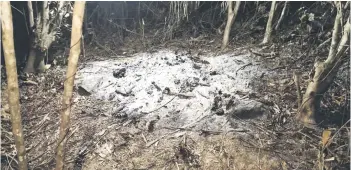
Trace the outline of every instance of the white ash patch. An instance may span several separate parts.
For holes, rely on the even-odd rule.
[[[111,108],[111,116],[124,114],[129,117],[138,116],[151,120],[158,119],[156,126],[162,127],[167,126],[177,127],[188,126],[192,127],[192,123],[196,122],[194,126],[200,128],[207,128],[213,130],[217,130],[229,127],[227,121],[226,117],[215,115],[213,109],[215,96],[225,96],[218,107],[223,108],[225,114],[229,112],[227,105],[230,99],[235,99],[234,106],[243,105],[246,103],[254,102],[247,99],[242,99],[236,94],[236,90],[246,93],[252,92],[251,85],[252,80],[257,79],[265,70],[259,67],[249,55],[232,56],[230,53],[218,56],[211,56],[212,54],[198,58],[193,58],[189,55],[176,55],[173,51],[167,50],[162,50],[156,53],[139,53],[130,59],[116,60],[98,61],[87,63],[85,67],[78,72],[77,77],[77,85],[82,87],[89,92],[97,99],[101,100],[116,101],[116,108]],[[125,72],[118,72],[125,68]]]

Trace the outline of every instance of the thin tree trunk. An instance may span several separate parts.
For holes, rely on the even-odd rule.
[[[342,64],[342,59],[348,57],[344,53],[349,47],[350,22],[350,17],[347,22],[344,26],[344,31],[341,39],[337,47],[338,41],[337,42],[339,30],[340,20],[340,16],[339,13],[336,17],[333,33],[329,56],[324,62],[318,62],[315,64],[315,68],[314,72],[313,81],[309,83],[305,93],[303,97],[302,105],[298,112],[297,118],[301,121],[306,124],[314,124],[318,123],[316,118],[317,118],[316,112],[318,111],[323,94],[327,91],[336,76],[339,69]]]
[[[333,30],[332,34],[332,38],[331,45],[328,56],[329,59],[335,56],[337,48],[339,38],[338,36],[341,25],[340,27],[340,20],[342,16],[341,10],[339,10],[339,7],[336,3],[337,8],[336,6],[337,10],[337,14],[335,18]]]
[[[30,51],[28,56],[26,65],[24,71],[27,73],[31,73],[35,72],[35,68],[34,66],[36,59],[36,51],[33,46],[33,44],[31,44],[30,47]]]
[[[1,4],[1,11],[2,37],[4,52],[5,63],[6,67],[7,78],[8,88],[7,86],[9,105],[10,109],[12,126],[12,130],[16,147],[17,152],[19,169],[22,170],[28,170],[26,155],[23,132],[22,128],[20,108],[19,97],[19,92],[17,75],[17,71],[15,54],[13,34],[13,26],[12,19],[11,6],[9,1],[2,1]]]
[[[47,52],[46,50],[44,53],[39,56],[41,57],[38,57],[38,61],[36,67],[36,71],[41,72],[45,72],[45,71],[47,68],[45,62],[45,56],[43,56],[48,54],[46,54]]]
[[[281,13],[280,17],[275,28],[275,30],[278,30],[281,23],[285,15],[286,10],[288,3],[288,2],[287,0],[284,4],[284,6]]]
[[[29,25],[30,35],[29,33],[30,38],[29,43],[30,51],[27,59],[27,63],[24,70],[26,73],[30,73],[35,72],[35,68],[34,66],[35,64],[36,52],[34,44],[34,34],[33,30],[34,26],[34,16],[33,12],[32,3],[33,2],[29,1],[27,3],[28,11],[29,21]]]
[[[265,44],[271,41],[272,25],[272,23],[274,15],[276,3],[276,1],[272,1],[271,6],[271,7],[268,20],[267,22],[266,29],[264,37],[262,44]]]
[[[233,8],[233,3],[235,2],[229,1],[228,2],[228,17],[227,22],[224,33],[223,37],[222,48],[221,48],[222,50],[226,48],[229,42],[229,39],[231,28],[235,20],[239,9],[240,3],[240,1],[236,1],[234,11]]]
[[[39,28],[37,31],[37,36],[38,34],[40,35],[35,37],[40,37],[39,44],[40,55],[36,54],[36,57],[34,65],[35,71],[44,72],[45,70],[45,65],[44,58],[43,54],[45,54],[51,45],[51,44],[54,40],[52,36],[50,34],[50,21],[49,14],[50,10],[49,9],[49,5],[48,1],[43,1],[42,8],[42,19],[41,24],[42,22],[41,31]]]
[[[29,21],[29,25],[31,30],[31,32],[34,26],[34,18],[33,9],[32,2],[30,1],[27,2],[28,11]]]
[[[71,43],[70,53],[69,57],[69,61],[66,75],[66,79],[64,83],[64,90],[62,106],[63,107],[61,115],[61,121],[60,128],[59,141],[57,149],[56,162],[56,170],[62,170],[64,166],[64,147],[66,142],[66,138],[69,128],[70,119],[71,103],[73,88],[75,75],[77,70],[78,61],[81,50],[80,48],[82,33],[82,28],[84,15],[85,1],[76,1],[74,5],[73,18],[72,24]]]
[[[53,17],[50,20],[49,14],[50,10],[49,9],[49,5],[48,1],[42,1],[42,8],[41,12],[37,14],[37,19],[35,23],[36,25],[36,30],[31,37],[30,44],[31,49],[30,52],[25,69],[25,72],[34,72],[36,71],[43,72],[47,69],[45,65],[44,55],[42,54],[48,53],[48,50],[53,42],[55,41],[55,35],[57,31],[61,24],[65,10],[64,11],[64,7],[67,2],[63,1],[59,1],[57,5],[57,16]],[[33,16],[32,8],[31,3],[28,3],[29,16]],[[33,20],[33,26],[34,24],[34,18]],[[30,21],[31,23],[31,18]]]

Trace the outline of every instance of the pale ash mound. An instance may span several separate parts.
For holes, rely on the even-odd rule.
[[[111,108],[109,112],[104,114],[117,119],[131,120],[136,118],[148,121],[152,121],[156,128],[170,127],[199,129],[206,130],[226,130],[235,129],[240,127],[231,127],[229,122],[233,123],[234,119],[261,118],[265,111],[262,103],[253,100],[249,100],[247,96],[238,95],[239,91],[242,94],[249,94],[252,90],[253,80],[258,80],[263,74],[265,70],[259,67],[249,55],[234,56],[230,54],[215,56],[208,55],[197,58],[193,57],[188,54],[176,54],[172,51],[167,50],[163,50],[156,53],[140,53],[131,58],[118,60],[98,61],[88,63],[77,73],[77,86],[88,95],[100,100],[116,102],[115,108]]]

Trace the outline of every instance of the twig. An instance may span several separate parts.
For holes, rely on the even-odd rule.
[[[301,107],[302,99],[300,84],[300,74],[296,72],[294,72],[293,75],[294,82],[295,82],[297,97],[298,108],[299,108]]]
[[[160,109],[168,104],[176,98],[178,96],[174,96],[173,98],[164,104],[157,108],[151,111],[147,112],[140,112],[144,114],[149,114],[159,110]]]
[[[201,129],[199,130],[195,130],[191,128],[177,127],[159,127],[162,128],[172,130],[181,130],[195,132],[207,133],[212,134],[224,134],[230,132],[248,132],[248,130],[242,129],[231,129],[227,131],[221,131],[205,130]]]
[[[146,144],[146,147],[148,147],[152,145],[158,141],[164,138],[165,138],[165,137],[180,131],[182,128],[189,128],[191,127],[198,122],[209,116],[210,115],[206,115],[202,117],[199,119],[198,119],[195,121],[189,124],[185,125],[182,127],[174,131],[160,137]]]
[[[27,138],[32,135],[38,132],[43,126],[46,120],[50,120],[49,117],[49,115],[52,115],[50,114],[54,112],[50,112],[48,113],[47,113],[41,121],[35,125],[34,126],[34,127],[37,126],[39,127],[37,128],[27,135],[24,136]]]
[[[309,50],[307,50],[301,54],[298,58],[294,60],[291,64],[292,66],[294,64],[303,57],[306,56],[304,55],[310,52],[310,48]]]
[[[29,30],[27,23],[26,15],[25,14],[24,10],[23,8],[24,19],[25,21],[27,34],[30,35]]]
[[[132,91],[125,93],[124,93],[118,90],[115,90],[115,93],[119,94],[125,97],[129,96],[131,92]]]
[[[147,112],[140,112],[144,114],[149,114],[154,112],[157,111],[165,106],[175,99],[175,98],[179,96],[177,95],[175,96],[170,100],[164,104],[157,108],[151,111]],[[180,89],[178,93],[179,94],[181,92],[183,88],[180,88]]]
[[[25,17],[24,13],[23,13],[18,9],[15,7],[11,5],[12,9],[13,8],[20,13]]]
[[[298,131],[297,132],[303,135],[313,141],[313,138],[306,134],[300,131],[302,130],[302,129]]]
[[[275,25],[275,30],[279,30],[278,29],[285,15],[286,8],[288,3],[288,2],[287,0],[284,4],[284,6],[281,13],[280,17],[276,26]]]
[[[326,146],[330,145],[331,142],[340,131],[340,130],[346,126],[350,121],[350,118],[344,125],[340,127],[334,135],[329,139],[327,144],[326,145]]]
[[[329,42],[330,42],[331,38],[332,37],[329,38],[319,45],[316,49],[317,52],[321,47],[322,47]]]
[[[235,75],[237,75],[238,71],[245,68],[246,67],[252,65],[252,63],[247,63],[249,64],[246,64],[237,69]]]
[[[248,51],[253,54],[257,56],[263,57],[267,57],[271,56],[271,53],[261,53],[253,51],[249,48]]]
[[[38,83],[30,80],[23,81],[24,84],[34,85],[38,86]]]
[[[13,168],[11,165],[12,161],[15,161],[18,166],[18,163],[15,158],[13,158],[10,154],[6,154],[6,158],[8,162],[9,166],[8,168],[14,169]],[[11,159],[11,163],[8,159],[9,156]]]
[[[164,138],[169,135],[173,134],[180,131],[180,129],[178,129],[174,131],[167,134],[163,135],[160,137],[152,141],[147,143],[146,146],[147,147],[149,147],[158,141]]]
[[[107,47],[102,46],[97,40],[93,41],[95,42],[97,46],[103,49],[108,52],[110,52],[116,56],[118,56],[118,54],[117,54],[109,48]]]

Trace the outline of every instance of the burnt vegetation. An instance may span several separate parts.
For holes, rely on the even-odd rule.
[[[85,2],[82,29],[72,26],[74,2],[33,1],[29,2],[11,2],[13,31],[2,25],[2,35],[7,35],[5,31],[13,32],[14,54],[9,53],[11,41],[1,40],[1,161],[2,169],[52,169],[55,165],[57,169],[98,169],[102,167],[109,169],[306,169],[348,169],[350,161],[350,6],[350,2],[269,2],[247,2],[153,1]],[[88,86],[82,83],[82,75],[88,77],[87,70],[95,74],[94,69],[84,69],[98,61],[117,61],[112,68],[99,67],[100,72],[111,69],[109,82]],[[213,77],[225,76],[222,86],[232,80],[241,85],[240,76],[253,75],[245,86],[251,89],[235,89],[231,91],[220,88],[209,94],[201,93],[201,89],[209,88],[217,83]],[[181,105],[185,100],[201,103],[202,111],[211,114],[189,121],[178,115],[185,114],[185,108],[191,108],[191,103]],[[198,77],[156,79],[158,74],[162,74],[178,66],[183,67],[178,74],[194,74]],[[151,100],[145,103],[146,112],[141,107],[130,109],[128,105],[143,100],[138,96],[140,91]],[[144,91],[140,90],[139,85],[123,86],[131,82],[143,81],[146,74],[154,80],[146,81]],[[113,84],[117,87],[113,90],[106,90],[105,96],[98,93],[99,89]],[[15,67],[7,62],[16,59],[18,83],[13,80]],[[19,102],[12,97],[16,94],[14,82],[19,86]],[[205,109],[206,104],[196,100],[200,96],[210,103],[209,109]],[[237,68],[224,68],[229,61],[238,64]],[[18,154],[27,155],[24,161],[18,161]],[[149,56],[164,55],[154,62]],[[80,34],[74,39],[71,34],[74,29]],[[154,68],[167,71],[147,73]],[[68,63],[78,60],[77,68]],[[94,84],[99,77],[92,77],[90,83]],[[117,84],[128,79],[134,79],[126,84]],[[173,55],[167,56],[164,49],[170,50]],[[182,109],[173,109],[176,101]],[[15,130],[20,128],[21,135],[14,134]],[[245,60],[237,56],[247,56],[250,60]],[[226,61],[210,60],[221,57]],[[161,96],[153,103],[153,98],[157,95]],[[63,111],[70,114],[60,117]],[[172,80],[172,85],[162,83]],[[218,129],[214,128],[216,123],[220,124]],[[70,86],[70,92],[63,92]],[[224,120],[221,125],[218,116]],[[15,149],[22,148],[19,154]],[[9,64],[14,69],[7,69]],[[19,105],[14,111],[14,105]],[[5,71],[12,70],[12,74]],[[73,79],[80,80],[73,83]]]

